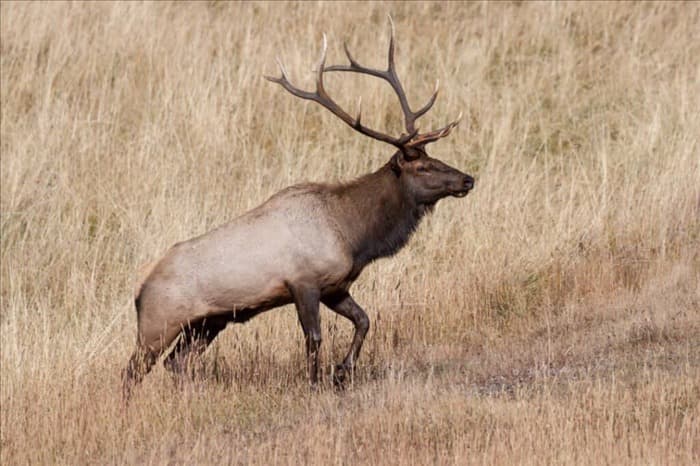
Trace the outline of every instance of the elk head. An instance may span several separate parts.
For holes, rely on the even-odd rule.
[[[297,88],[289,82],[285,68],[277,59],[282,74],[280,78],[265,76],[268,80],[279,84],[292,94],[303,99],[315,101],[326,108],[355,130],[367,136],[393,145],[398,149],[390,159],[391,168],[399,180],[405,192],[412,197],[417,204],[431,206],[440,199],[447,196],[463,197],[474,187],[474,178],[428,155],[426,151],[426,145],[447,136],[460,121],[461,115],[454,121],[443,127],[426,133],[420,133],[416,125],[416,120],[430,110],[436,100],[439,90],[439,81],[436,85],[434,92],[426,104],[416,111],[411,110],[403,88],[396,72],[394,60],[394,21],[389,17],[391,32],[388,55],[388,66],[385,71],[362,66],[353,57],[345,43],[344,48],[350,64],[326,66],[327,41],[324,33],[322,52],[317,68],[316,91],[310,92]],[[354,118],[340,107],[327,93],[324,87],[323,78],[325,72],[350,72],[369,75],[385,80],[389,83],[397,95],[404,115],[405,132],[396,137],[368,128],[361,123],[361,99],[358,105],[358,113]]]

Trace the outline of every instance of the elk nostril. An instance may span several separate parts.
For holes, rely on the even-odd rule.
[[[467,189],[472,189],[474,185],[474,179],[468,176],[469,177],[465,177],[464,182],[464,187]]]

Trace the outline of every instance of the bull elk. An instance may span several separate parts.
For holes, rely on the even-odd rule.
[[[463,197],[473,188],[474,178],[427,155],[426,146],[448,135],[459,122],[459,118],[442,128],[424,133],[419,132],[415,122],[432,107],[438,94],[438,87],[425,105],[415,112],[410,107],[394,65],[394,28],[392,18],[387,70],[379,70],[361,66],[344,46],[350,64],[326,66],[326,39],[324,35],[321,58],[317,68],[315,93],[291,85],[283,65],[278,61],[282,77],[265,77],[300,98],[317,102],[359,133],[395,146],[396,150],[387,163],[378,170],[347,183],[335,184],[309,183],[292,186],[280,191],[258,207],[206,234],[175,245],[150,269],[135,291],[138,327],[136,348],[123,374],[125,399],[165,351],[177,340],[164,362],[165,366],[176,373],[183,371],[191,357],[202,353],[229,322],[243,323],[261,313],[293,302],[305,337],[309,380],[314,386],[318,379],[318,360],[321,337],[319,307],[321,303],[352,322],[355,328],[351,345],[342,363],[335,368],[335,381],[342,383],[352,371],[369,327],[368,315],[352,298],[349,290],[364,268],[374,260],[394,254],[404,246],[424,215],[432,210],[437,201],[448,196]],[[367,127],[362,123],[360,111],[354,119],[326,93],[323,80],[326,72],[349,72],[373,76],[388,82],[398,96],[405,123],[405,133],[394,137]]]

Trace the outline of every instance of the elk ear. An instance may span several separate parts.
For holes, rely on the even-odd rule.
[[[393,172],[398,176],[399,176],[403,168],[403,166],[406,162],[406,159],[404,155],[403,151],[399,150],[394,154],[390,160],[390,165]]]

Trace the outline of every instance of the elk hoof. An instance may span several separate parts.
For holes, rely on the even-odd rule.
[[[333,376],[333,382],[334,386],[338,389],[343,389],[345,388],[350,376],[351,370],[343,365],[339,363],[335,368]]]

